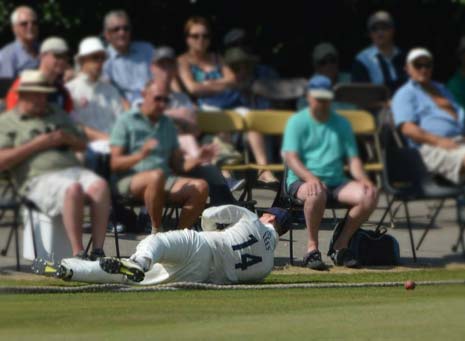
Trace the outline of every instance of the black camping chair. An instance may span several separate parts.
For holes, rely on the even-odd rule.
[[[13,237],[14,235],[15,245],[16,267],[18,272],[20,268],[19,239],[20,215],[19,213],[22,206],[26,208],[28,212],[28,216],[32,227],[34,226],[32,211],[36,209],[35,205],[30,201],[18,194],[17,189],[8,172],[0,172],[0,227],[10,227],[10,229],[5,246],[1,250],[1,255],[6,257]],[[34,255],[37,257],[35,234],[34,229],[31,228]],[[4,221],[5,216],[9,211],[13,215],[11,220]]]
[[[384,169],[382,175],[383,187],[385,191],[390,197],[387,208],[378,224],[378,228],[382,224],[387,214],[395,201],[401,201],[404,207],[409,235],[413,259],[416,263],[416,253],[428,232],[434,224],[438,215],[443,207],[445,200],[450,198],[455,199],[464,194],[464,190],[461,188],[434,177],[431,173],[428,172],[417,149],[408,147],[402,147],[398,144],[401,139],[397,131],[388,125],[384,125],[381,132],[384,147],[383,156]],[[428,224],[424,231],[419,243],[415,246],[408,204],[411,201],[418,201],[421,200],[439,200],[440,202],[434,211]],[[463,231],[463,225],[459,228]]]

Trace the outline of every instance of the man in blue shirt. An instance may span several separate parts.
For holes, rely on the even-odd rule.
[[[400,128],[401,133],[408,138],[408,142],[411,147],[417,147],[429,171],[436,173],[455,183],[461,183],[463,179],[463,174],[465,159],[465,146],[463,142],[465,114],[463,110],[443,84],[432,81],[433,56],[429,51],[423,48],[415,48],[410,51],[407,57],[407,63],[406,67],[410,80],[395,93],[392,102],[392,109],[396,126]]]
[[[22,6],[15,9],[11,16],[11,20],[12,30],[15,36],[15,41],[3,47],[0,51],[0,78],[15,78],[19,75],[21,71],[28,69],[35,69],[39,66],[38,49],[38,25],[36,13],[29,7]]]
[[[352,67],[352,82],[358,82],[371,83],[381,85],[385,85],[393,92],[406,81],[406,76],[403,67],[404,65],[405,55],[401,50],[394,45],[394,22],[390,14],[384,11],[380,11],[375,13],[368,19],[367,26],[371,40],[373,44],[359,53],[356,57]]]
[[[154,48],[150,43],[144,42],[131,42],[131,29],[129,17],[125,11],[111,11],[105,16],[104,25],[104,32],[105,38],[109,44],[108,49],[108,58],[104,66],[104,74],[121,93],[127,101],[131,104],[142,98],[141,93],[145,85],[151,78],[150,67],[153,57]]]
[[[377,204],[377,190],[363,170],[362,162],[358,156],[355,138],[349,121],[330,109],[333,94],[329,78],[322,76],[315,76],[310,80],[308,94],[309,108],[304,109],[289,119],[285,130],[282,149],[286,163],[289,169],[286,184],[290,195],[304,202],[304,212],[308,233],[307,253],[304,258],[304,265],[317,270],[323,270],[327,268],[322,260],[318,245],[318,229],[328,201],[335,201],[352,206],[345,222],[339,231],[335,231],[328,253],[336,265],[343,265],[349,267],[357,267],[358,263],[348,248],[349,240],[362,223],[368,219]],[[348,160],[350,173],[354,181],[347,178],[344,172],[344,164]]]

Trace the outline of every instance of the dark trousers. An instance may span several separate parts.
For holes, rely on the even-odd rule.
[[[208,183],[209,187],[210,204],[213,206],[218,206],[228,204],[234,204],[236,201],[228,187],[225,180],[218,167],[211,165],[197,167],[190,172],[185,175],[195,178],[199,178],[203,179]]]

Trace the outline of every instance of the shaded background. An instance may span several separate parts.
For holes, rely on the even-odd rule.
[[[381,9],[389,11],[396,20],[396,41],[398,46],[407,50],[414,46],[425,46],[432,50],[435,57],[435,78],[443,81],[450,77],[457,65],[456,48],[460,36],[465,33],[465,0],[306,0],[271,1],[233,0],[105,0],[59,1],[55,0],[29,1],[0,0],[0,46],[12,40],[12,36],[8,20],[12,9],[21,4],[28,4],[39,12],[41,39],[50,35],[58,35],[67,39],[74,53],[80,40],[85,36],[100,34],[105,13],[112,9],[125,9],[132,18],[134,40],[148,40],[156,46],[163,44],[172,45],[179,54],[184,50],[183,24],[190,15],[203,15],[211,20],[213,29],[213,48],[220,48],[223,35],[232,27],[244,27],[253,39],[253,46],[264,62],[273,65],[282,76],[309,76],[312,71],[310,54],[313,47],[321,41],[330,41],[340,50],[342,70],[348,70],[356,53],[369,44],[366,28],[367,17],[373,12]]]

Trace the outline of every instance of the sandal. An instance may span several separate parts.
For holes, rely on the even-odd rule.
[[[315,270],[327,270],[327,265],[322,261],[321,254],[319,250],[313,250],[305,255],[303,259],[303,266]]]
[[[261,185],[268,185],[266,186],[275,185],[279,185],[279,180],[275,177],[271,171],[267,170],[260,170],[258,173],[257,183]],[[262,176],[266,173],[267,171],[270,175],[268,177],[264,176]]]

